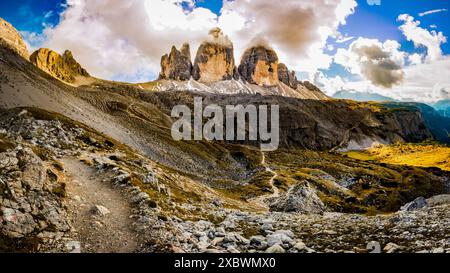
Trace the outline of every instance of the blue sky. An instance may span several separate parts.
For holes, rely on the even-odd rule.
[[[404,23],[397,20],[399,14],[407,14],[420,21],[420,27],[430,32],[433,31],[442,32],[446,37],[450,37],[450,26],[449,21],[450,1],[446,0],[381,0],[381,5],[369,5],[366,0],[356,0],[358,5],[354,13],[347,17],[346,24],[341,26],[337,29],[344,37],[354,37],[346,42],[338,43],[334,37],[329,37],[327,43],[329,50],[325,52],[333,57],[339,48],[348,49],[351,43],[360,37],[376,39],[382,43],[387,40],[397,41],[401,46],[400,51],[408,54],[419,53],[426,57],[427,47],[415,47],[413,42],[408,40],[399,28]],[[60,15],[67,7],[65,0],[49,0],[45,1],[35,0],[1,0],[0,5],[0,16],[14,25],[18,30],[39,35],[46,26],[57,26],[60,20]],[[348,81],[354,81],[363,80],[361,74],[349,73],[349,68],[335,62],[332,62],[329,68],[322,71],[326,77],[331,78],[339,76]],[[206,8],[220,17],[223,5],[222,0],[196,0],[194,8]],[[141,67],[136,70],[136,75],[123,75],[116,70],[111,79],[136,81],[144,79],[145,69]],[[441,44],[442,53],[445,57],[450,54],[450,42]],[[431,10],[444,10],[441,12],[433,13],[425,16],[418,15]],[[192,10],[187,1],[181,4],[185,10]],[[304,77],[306,72],[297,73]],[[275,10],[277,4],[273,1]],[[39,46],[39,44],[32,44],[32,46]],[[48,46],[54,46],[51,42]],[[152,72],[153,76],[158,73]],[[55,46],[60,45],[55,42]]]

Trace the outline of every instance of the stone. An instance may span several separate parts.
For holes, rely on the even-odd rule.
[[[106,207],[100,205],[96,205],[93,209],[94,213],[98,215],[103,217],[111,213]]]
[[[22,238],[29,234],[33,232],[38,225],[30,214],[20,212],[20,211],[11,208],[7,208],[3,207],[0,211],[2,212],[2,216],[0,216],[0,222],[3,222],[2,229],[3,233],[12,238]]]
[[[296,212],[300,213],[321,214],[325,211],[325,206],[317,195],[315,190],[306,182],[300,184],[289,189],[287,193],[284,193],[281,197],[277,198],[271,202],[269,206],[271,211],[284,212]]]
[[[131,198],[131,201],[134,203],[139,203],[143,201],[150,201],[150,198],[148,194],[144,192],[140,192],[140,193]]]
[[[432,253],[438,254],[442,253],[446,253],[445,252],[444,248],[440,247],[438,248],[434,248],[432,251]]]
[[[115,184],[125,184],[129,182],[131,178],[131,175],[127,173],[125,173],[120,175],[119,175],[115,177],[114,178],[113,180]]]
[[[39,157],[29,148],[21,149],[17,154],[17,158],[19,159],[19,165],[21,166],[22,176],[22,183],[26,189],[27,188],[32,191],[38,191],[43,189],[45,181],[47,178],[47,172],[45,167],[43,163]]]
[[[61,55],[54,51],[47,48],[41,48],[34,52],[30,57],[30,61],[37,67],[54,77],[68,83],[74,83],[79,76],[88,77],[90,76],[88,72],[74,59],[71,51],[67,50]]]
[[[16,157],[16,153],[14,152],[10,152],[8,153],[0,153],[0,170],[3,171],[9,171],[11,170],[18,165],[19,161]]]
[[[146,184],[158,184],[158,179],[155,172],[153,171],[149,171],[145,177],[143,181],[145,185]]]
[[[270,247],[277,244],[281,245],[284,244],[290,244],[292,245],[294,241],[292,238],[283,233],[275,233],[270,235],[269,235],[266,237],[268,246]]]
[[[285,252],[284,248],[277,244],[274,245],[268,248],[265,252],[268,253],[272,254],[285,253],[286,251]]]
[[[272,231],[274,229],[272,224],[270,223],[264,223],[260,228],[261,230],[266,232],[268,231]]]
[[[292,239],[295,237],[294,233],[292,231],[288,230],[278,230],[273,233],[274,234],[283,234],[287,236]]]
[[[306,250],[307,248],[306,244],[305,243],[301,241],[297,241],[294,246],[294,249],[300,252]]]
[[[445,195],[440,195],[434,196],[428,199],[427,200],[428,205],[431,207],[443,205],[448,204],[450,204],[450,194],[443,194]]]
[[[409,203],[408,203],[401,207],[401,211],[414,211],[419,210],[427,206],[428,205],[427,200],[423,197],[419,197],[413,201]]]
[[[26,44],[18,31],[9,23],[4,20],[5,19],[0,18],[0,44],[4,44],[6,45],[15,51],[21,56],[28,61],[29,57],[29,53]]]
[[[172,48],[170,53],[162,56],[161,61],[161,70],[159,78],[160,80],[163,79],[181,81],[186,81],[191,78],[192,70],[192,64],[189,44],[185,43],[182,47],[180,51],[174,46]]]
[[[194,79],[200,82],[209,83],[230,80],[234,78],[236,70],[234,56],[234,49],[233,45],[226,35],[225,36],[219,28],[215,28],[210,31],[211,39],[202,43],[198,49],[193,68],[192,74]]]
[[[278,57],[275,51],[264,46],[260,45],[259,46],[255,46],[248,49],[244,52],[241,62],[238,68],[238,71],[241,77],[246,81],[252,84],[269,87],[271,86],[275,86],[279,83],[278,68]]]

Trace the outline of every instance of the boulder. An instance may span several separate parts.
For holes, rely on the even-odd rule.
[[[275,245],[274,245],[270,247],[266,250],[266,253],[275,254],[279,254],[287,252],[279,245],[277,244]]]
[[[240,76],[247,82],[261,86],[275,86],[279,83],[278,68],[278,57],[275,51],[264,46],[256,46],[250,48],[246,50],[242,57],[241,62],[238,69]]]
[[[172,48],[170,54],[162,55],[161,62],[161,71],[158,79],[163,79],[181,81],[186,81],[191,78],[192,66],[190,50],[190,45],[186,43],[182,47],[180,51],[174,46]]]
[[[96,215],[104,217],[105,216],[111,213],[106,207],[100,205],[96,205],[93,209],[93,211]]]
[[[411,202],[409,203],[408,203],[401,207],[401,211],[412,211],[419,210],[427,206],[428,205],[427,201],[424,197],[420,197]]]
[[[208,83],[230,80],[234,78],[236,74],[236,70],[234,56],[234,47],[230,40],[223,34],[219,28],[215,28],[209,32],[213,39],[203,42],[198,49],[193,68],[193,78],[198,81]]]
[[[270,210],[280,212],[293,212],[318,214],[322,214],[325,210],[325,206],[317,195],[315,190],[306,182],[305,182],[291,188],[279,198],[275,198],[270,204]]]
[[[9,23],[4,20],[5,19],[0,18],[0,41],[3,45],[4,44],[15,51],[21,56],[27,60],[29,59],[29,53],[26,45],[23,39],[17,30]]]

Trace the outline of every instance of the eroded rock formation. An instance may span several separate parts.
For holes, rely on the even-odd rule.
[[[255,84],[262,86],[274,86],[279,83],[278,70],[278,57],[275,51],[267,48],[263,46],[256,46],[250,48],[246,50],[241,60],[241,63],[238,69],[239,73],[243,79],[250,83]]]
[[[62,56],[58,53],[52,50],[45,48],[41,48],[33,53],[30,57],[30,61],[40,69],[61,80],[69,83],[73,83],[76,81],[76,77],[79,76],[89,77],[88,72],[74,59],[71,51],[66,50]]]
[[[174,46],[172,48],[170,54],[164,55],[161,59],[161,71],[159,79],[164,79],[181,81],[185,81],[191,79],[192,66],[190,50],[190,46],[186,42],[182,47],[180,51]]]
[[[220,29],[217,28],[210,31],[212,39],[201,44],[198,50],[194,64],[193,73],[193,78],[198,81],[207,83],[233,79],[236,71],[235,65],[233,45],[226,36],[224,36]]]
[[[29,53],[26,45],[18,31],[9,23],[4,20],[0,17],[0,42],[2,42],[13,49],[20,55],[26,59],[28,60],[29,56]]]
[[[298,85],[299,84],[296,76],[295,71],[290,71],[286,65],[282,63],[281,62],[278,66],[278,75],[279,81],[294,89],[297,89]]]

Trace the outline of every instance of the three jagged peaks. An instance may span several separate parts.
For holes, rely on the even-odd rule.
[[[193,65],[190,56],[190,48],[188,43],[184,44],[180,52],[173,46],[170,55],[164,55],[161,60],[161,71],[159,79],[182,81],[187,81],[191,78],[202,83],[211,83],[235,79],[260,86],[268,87],[277,86],[280,82],[293,89],[297,89],[302,83],[298,81],[294,71],[290,71],[286,65],[279,62],[278,55],[274,50],[262,45],[256,45],[249,48],[245,51],[238,67],[235,62],[233,43],[223,33],[219,28],[214,28],[209,33],[211,38],[203,42],[199,47]]]

